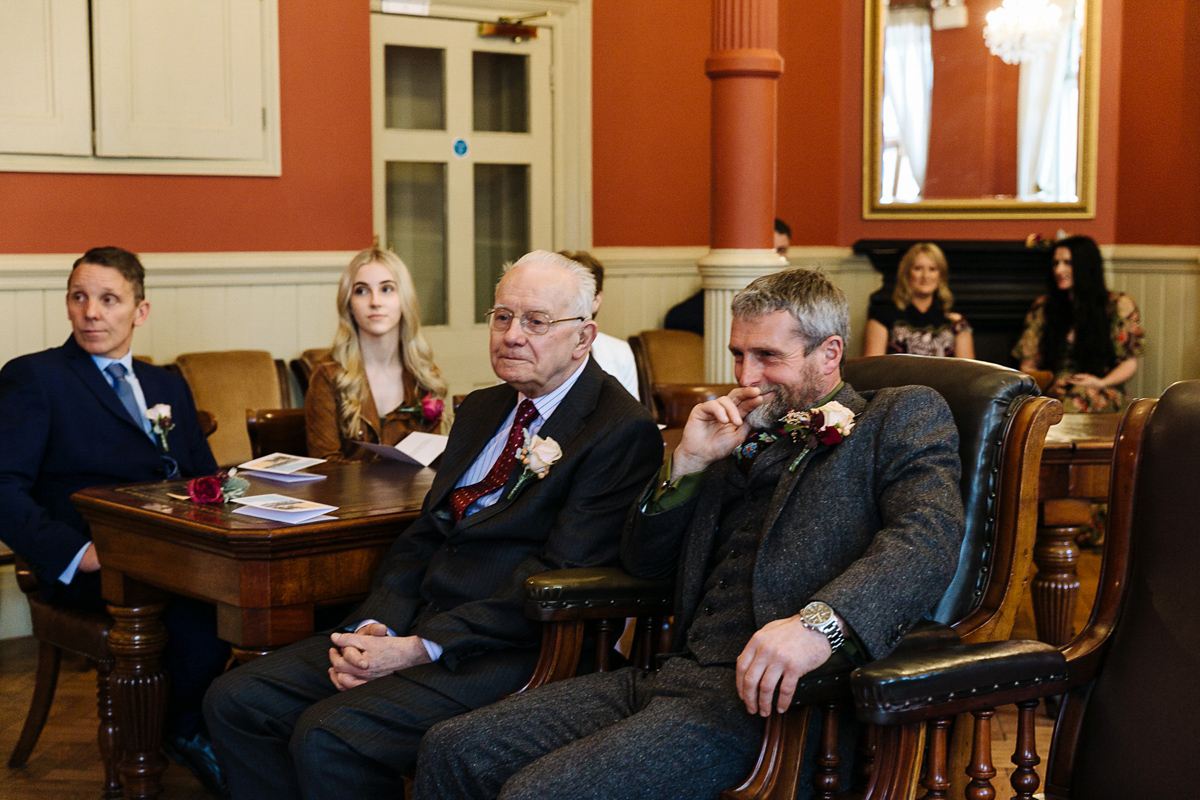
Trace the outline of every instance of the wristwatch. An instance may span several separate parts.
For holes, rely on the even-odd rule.
[[[826,603],[819,601],[812,601],[800,610],[800,620],[804,627],[814,630],[826,636],[831,647],[831,651],[837,651],[844,643],[845,639],[843,631],[831,607]]]

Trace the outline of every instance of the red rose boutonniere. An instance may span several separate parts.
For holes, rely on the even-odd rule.
[[[400,412],[417,414],[419,413],[426,422],[433,424],[440,422],[444,409],[444,401],[440,398],[433,394],[429,393],[423,397],[419,405],[399,408]]]
[[[853,430],[855,413],[838,402],[832,401],[817,408],[802,411],[790,410],[781,420],[784,432],[791,435],[794,442],[803,442],[805,446],[800,455],[794,461],[788,469],[794,472],[803,458],[820,444],[832,445],[841,441]]]

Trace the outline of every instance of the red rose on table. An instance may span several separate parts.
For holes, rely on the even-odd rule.
[[[219,504],[225,502],[222,490],[222,480],[218,475],[195,478],[189,481],[187,485],[187,492],[193,502],[204,504]]]

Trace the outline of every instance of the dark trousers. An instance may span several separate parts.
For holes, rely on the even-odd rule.
[[[542,687],[435,726],[421,744],[415,788],[415,798],[528,798],[532,800],[576,798],[653,800],[657,798],[712,798],[741,781],[751,770],[761,745],[763,720],[749,715],[736,693],[731,667],[700,667],[691,659],[673,658],[656,674],[647,675],[634,668],[576,678]]]
[[[328,634],[320,634],[231,670],[215,682],[204,699],[204,715],[234,799],[261,800],[268,798],[403,797],[402,777],[414,765],[421,736],[434,724],[494,700],[519,688],[531,673],[537,650],[514,650],[466,660],[452,673],[439,663],[419,665],[339,693],[328,678],[330,640]]]

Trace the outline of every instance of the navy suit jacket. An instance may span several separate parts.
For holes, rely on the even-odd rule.
[[[101,485],[142,482],[165,478],[168,471],[156,445],[130,416],[92,358],[71,337],[64,345],[13,359],[0,370],[0,538],[30,565],[45,597],[52,600],[60,584],[57,579],[91,537],[86,523],[70,501],[71,494],[81,489]],[[185,477],[214,473],[218,468],[200,430],[191,393],[182,377],[135,360],[133,365],[148,407],[161,403],[170,405],[175,427],[167,434],[169,453]]]

